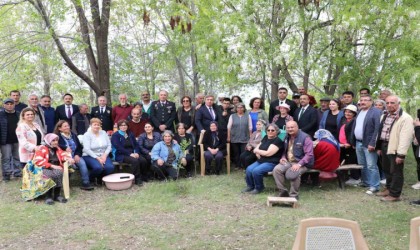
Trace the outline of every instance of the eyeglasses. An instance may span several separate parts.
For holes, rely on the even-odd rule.
[[[275,132],[277,130],[271,129],[267,129],[267,132]]]
[[[191,102],[188,100],[182,100],[182,102]]]
[[[142,96],[149,96],[149,94],[142,94]]]
[[[396,104],[396,102],[386,102],[386,104]]]

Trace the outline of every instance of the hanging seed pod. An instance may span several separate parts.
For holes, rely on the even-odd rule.
[[[192,29],[192,24],[193,23],[189,22],[187,24],[187,32],[190,33]]]
[[[146,12],[148,11],[144,11],[143,16],[144,25],[148,25],[150,22],[150,17],[149,13]]]
[[[171,28],[173,31],[176,25],[176,22],[174,18],[172,17],[171,16],[170,23]]]

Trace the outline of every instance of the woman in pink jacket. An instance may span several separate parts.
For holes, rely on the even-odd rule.
[[[40,126],[35,121],[34,123],[35,115],[33,108],[24,108],[20,114],[20,119],[16,131],[17,136],[19,144],[19,153],[20,161],[23,167],[28,161],[32,160],[35,152],[40,146],[43,139],[44,135]]]

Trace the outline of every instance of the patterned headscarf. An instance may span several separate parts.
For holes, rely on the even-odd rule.
[[[53,140],[58,138],[58,135],[57,135],[53,133],[50,133],[44,136],[44,140],[47,145],[51,147],[51,143]]]
[[[339,143],[331,133],[327,130],[323,129],[319,129],[319,130],[315,132],[314,137],[320,141],[326,141],[334,145],[337,149],[338,150],[340,150],[340,146]]]

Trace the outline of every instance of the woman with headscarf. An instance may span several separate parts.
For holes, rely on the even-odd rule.
[[[43,174],[54,181],[56,185],[52,188],[46,193],[46,198],[45,203],[49,205],[53,205],[55,200],[61,203],[66,203],[67,199],[60,195],[61,191],[63,177],[64,163],[66,161],[70,164],[74,164],[74,160],[70,157],[72,156],[67,152],[62,150],[58,145],[59,137],[55,134],[52,133],[45,135],[44,140],[46,145],[42,145],[35,153],[33,163],[38,166],[42,166],[42,170]]]
[[[218,123],[214,121],[210,123],[210,130],[205,132],[202,142],[204,147],[204,151],[205,165],[206,174],[210,174],[211,170],[211,163],[214,158],[216,165],[215,174],[219,175],[222,168],[222,162],[224,157],[227,153],[226,146],[226,139],[224,136],[220,136],[218,130]]]
[[[340,144],[331,133],[327,130],[323,129],[318,129],[320,130],[316,131],[314,136],[317,140],[313,143],[315,144],[314,151],[314,155],[315,161],[313,169],[315,169],[326,172],[333,172],[339,167],[340,163]]]

